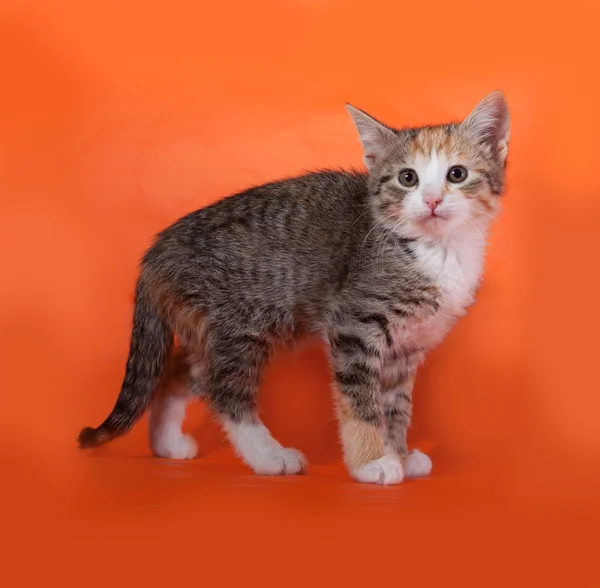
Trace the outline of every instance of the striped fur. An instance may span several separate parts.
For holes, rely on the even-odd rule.
[[[259,420],[256,403],[263,370],[276,346],[289,343],[308,333],[320,335],[330,354],[343,451],[350,473],[359,481],[387,484],[400,482],[404,474],[421,475],[432,466],[424,454],[407,453],[406,436],[412,412],[412,389],[417,367],[429,350],[439,344],[473,300],[482,271],[488,226],[498,211],[503,185],[510,122],[504,98],[498,91],[485,98],[464,122],[413,129],[394,129],[349,106],[362,143],[367,172],[322,171],[255,187],[185,216],[159,234],[143,258],[137,291],[130,351],[123,385],[113,411],[97,429],[85,428],[78,439],[82,447],[96,446],[128,431],[151,403],[151,443],[158,456],[187,458],[195,456],[195,444],[181,434],[185,394],[206,399],[220,419],[239,455],[259,474],[300,473],[307,465],[299,452],[281,447]],[[467,174],[459,183],[449,173],[457,165]],[[181,346],[173,352],[174,334]]]

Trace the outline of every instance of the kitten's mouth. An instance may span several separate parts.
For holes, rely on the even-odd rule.
[[[430,233],[432,232],[437,234],[438,232],[446,230],[450,221],[450,217],[447,213],[433,212],[429,212],[421,216],[417,221],[423,231]]]
[[[448,218],[445,214],[441,214],[438,212],[432,211],[422,216],[420,220],[425,223],[440,222],[446,220]]]

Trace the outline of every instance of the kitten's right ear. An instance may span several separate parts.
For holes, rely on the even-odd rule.
[[[376,161],[384,152],[388,144],[394,139],[395,135],[394,131],[359,109],[347,103],[346,108],[351,116],[358,131],[364,154],[363,161],[367,168],[370,169]]]
[[[506,99],[503,93],[497,90],[489,94],[483,99],[479,103],[462,124],[477,141],[488,143],[494,154],[504,164],[508,151],[508,144],[510,137],[510,115]]]

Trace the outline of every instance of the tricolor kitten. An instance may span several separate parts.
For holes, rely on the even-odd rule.
[[[439,344],[473,300],[481,275],[488,228],[498,211],[503,188],[509,135],[509,111],[501,91],[487,96],[462,123],[397,130],[383,124],[358,109],[348,106],[362,142],[367,173],[323,171],[256,187],[189,214],[161,232],[143,258],[137,288],[130,350],[123,384],[113,411],[97,429],[83,428],[79,437],[81,448],[99,445],[127,432],[150,406],[150,442],[155,455],[178,459],[195,458],[197,443],[180,429],[189,398],[206,398],[241,458],[258,474],[299,474],[307,464],[301,452],[280,446],[260,420],[256,403],[262,372],[275,346],[308,334],[320,335],[327,347],[334,375],[334,391],[345,463],[356,481],[397,485],[404,477],[428,475],[432,461],[421,452],[407,450],[406,435],[411,417],[413,384],[417,368],[429,350]],[[175,351],[174,336],[181,342]]]

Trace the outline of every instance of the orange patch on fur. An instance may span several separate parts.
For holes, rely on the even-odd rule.
[[[354,411],[348,399],[340,396],[338,392],[337,405],[337,413],[340,424],[340,434],[343,447],[344,460],[350,470],[354,470],[371,461],[384,456],[384,432],[382,427],[367,423],[356,418]]]
[[[402,372],[401,374],[393,373],[391,376],[387,375],[384,370],[381,381],[381,387],[382,391],[386,391],[402,387],[403,391],[405,391],[409,394],[412,392],[414,377],[413,373]]]
[[[452,141],[452,137],[447,131],[445,127],[434,127],[422,129],[413,141],[413,150],[417,153],[427,156],[433,151],[446,152],[450,149]]]

